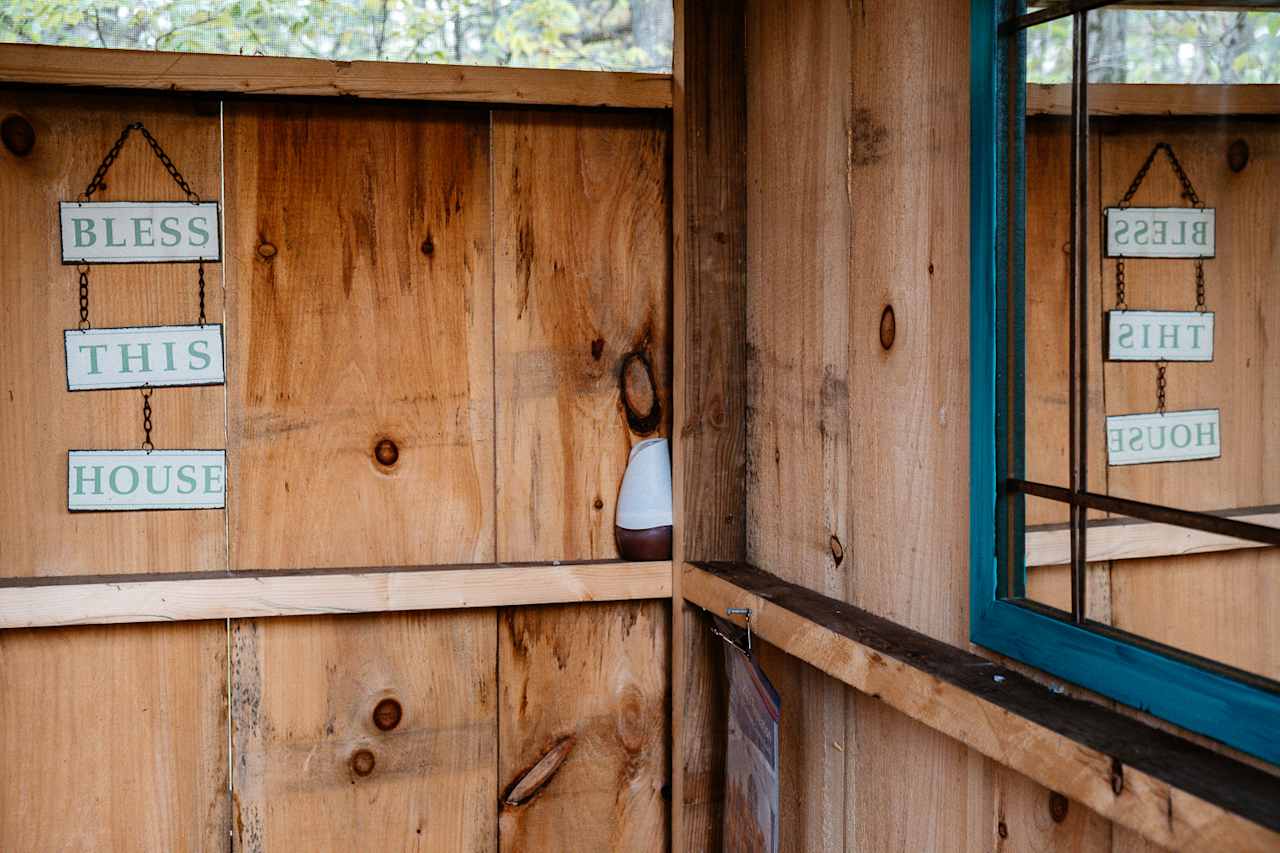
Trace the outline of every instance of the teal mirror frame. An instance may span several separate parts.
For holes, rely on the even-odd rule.
[[[1168,650],[1058,618],[1037,607],[1000,596],[1001,572],[1009,571],[1019,594],[1025,570],[1019,549],[998,545],[1009,540],[1007,526],[1012,508],[1002,484],[1010,477],[1006,458],[1022,459],[1021,430],[1010,428],[1005,328],[1012,320],[1018,347],[1019,318],[1004,317],[1008,288],[1022,289],[1020,268],[1000,263],[1008,243],[1007,199],[1022,199],[1025,173],[1020,162],[1009,180],[1010,147],[1007,143],[1007,67],[997,30],[1002,14],[1018,9],[999,0],[973,0],[971,7],[971,313],[970,532],[971,538],[970,637],[972,642],[1194,732],[1200,733],[1271,763],[1280,765],[1280,693],[1197,664],[1192,657]]]

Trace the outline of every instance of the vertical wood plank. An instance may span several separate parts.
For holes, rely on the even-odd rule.
[[[231,287],[231,461],[237,478],[230,502],[234,568],[486,562],[493,560],[492,348],[489,140],[487,112],[258,102],[228,107],[227,191],[239,211],[227,230]],[[233,625],[232,720],[236,848],[247,851],[311,848],[488,850],[496,846],[496,645],[493,610],[471,612],[240,621]],[[373,710],[384,697],[400,701],[404,717],[386,733],[372,723]],[[383,438],[395,442],[395,454],[375,453]]]
[[[644,114],[497,112],[493,124],[496,265],[495,320],[497,415],[497,557],[502,561],[616,557],[613,529],[617,493],[634,435],[620,405],[617,376],[628,353],[640,353],[652,363],[664,435],[669,421],[669,221],[666,173],[668,134],[664,117]],[[667,741],[668,691],[656,681],[668,679],[668,620],[652,604],[630,603],[506,612],[502,624],[500,747],[501,784],[506,792],[563,737],[580,738],[553,779],[526,805],[504,808],[500,841],[503,850],[545,849],[552,839],[599,839],[601,849],[652,847],[667,831],[666,804],[656,797],[669,770],[656,745]],[[635,750],[644,743],[656,752],[643,756]]]
[[[705,3],[676,0],[673,75],[673,316],[675,344],[673,475],[675,516],[675,567],[687,560],[739,560],[745,558],[746,266],[746,94],[744,65],[739,59],[745,47],[743,2]],[[722,657],[717,641],[710,639],[705,615],[683,605],[678,570],[673,576],[672,743],[673,849],[696,853],[721,847],[725,727]]]
[[[661,849],[667,823],[669,610],[660,602],[503,609],[499,622],[499,670],[501,674],[499,772],[505,800],[500,806],[500,849],[509,853],[563,849],[638,851]],[[565,752],[557,769],[539,763],[557,747]]]
[[[750,561],[784,578],[844,599],[848,593],[844,548],[851,543],[848,512],[852,481],[849,408],[850,202],[847,180],[850,109],[850,18],[844,2],[749,2],[746,16],[747,94],[748,254],[747,296],[748,454],[747,547]],[[765,667],[782,697],[781,837],[787,850],[844,849],[846,688],[813,669],[781,656]],[[797,103],[811,103],[815,107],[797,110]]]
[[[494,113],[495,226],[496,256],[495,324],[497,417],[497,551],[499,560],[595,559],[617,557],[613,531],[617,492],[633,439],[619,398],[619,372],[628,353],[642,354],[652,365],[663,417],[658,431],[665,435],[670,421],[669,225],[665,118],[648,114],[525,112]]]
[[[0,238],[5,262],[0,267],[0,463],[9,474],[0,498],[0,573],[18,577],[220,569],[226,566],[225,516],[219,512],[69,514],[66,509],[66,451],[70,448],[136,447],[142,442],[140,394],[136,391],[66,392],[62,332],[78,323],[77,271],[60,263],[57,202],[77,197],[128,121],[143,120],[195,188],[208,200],[219,196],[219,136],[216,114],[197,112],[193,100],[13,91],[0,94],[0,115],[18,114],[31,122],[36,142],[26,157],[0,151]],[[184,625],[0,633],[0,746],[8,782],[0,788],[0,850],[114,849],[223,850],[227,833],[226,768],[225,627],[219,622]],[[192,264],[97,266],[90,271],[90,317],[95,327],[194,322],[197,317],[196,269]],[[156,440],[161,447],[223,447],[223,388],[163,389],[154,395]],[[130,138],[99,196],[105,201],[182,199],[180,192],[141,138]],[[219,266],[209,265],[208,319],[220,322]]]

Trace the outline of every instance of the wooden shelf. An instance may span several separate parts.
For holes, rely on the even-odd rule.
[[[1106,116],[1141,115],[1159,116],[1280,115],[1280,85],[1272,84],[1217,85],[1212,84],[1094,84],[1089,87],[1089,115]],[[1028,85],[1026,101],[1026,115],[1071,115],[1071,88],[1069,84],[1051,85]]]
[[[887,705],[1172,850],[1273,850],[1280,841],[1280,819],[1274,804],[1280,801],[1280,779],[1096,703],[1058,695],[1031,679],[991,661],[741,563],[685,564],[680,582],[683,599],[723,617],[728,607],[750,608],[752,631],[766,642]]]
[[[6,580],[0,587],[0,629],[80,625],[448,609],[668,598],[671,594],[672,562],[616,562],[474,565],[409,568],[334,569],[108,576]]]
[[[176,53],[35,45],[5,44],[0,49],[0,82],[259,95],[339,96],[348,98],[625,108],[670,108],[672,101],[671,75],[661,74],[559,70],[363,61],[349,62],[295,58]]]

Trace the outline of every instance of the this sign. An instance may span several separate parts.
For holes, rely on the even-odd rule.
[[[73,511],[111,511],[185,509],[220,509],[225,506],[226,466],[224,450],[89,450],[71,450],[68,454],[68,510]]]
[[[1206,258],[1215,256],[1215,211],[1210,208],[1114,208],[1106,208],[1106,253],[1108,257],[1143,258]]]
[[[1219,409],[1108,416],[1106,420],[1108,464],[1115,466],[1148,463],[1212,459],[1221,456],[1220,438]]]
[[[64,331],[68,391],[175,386],[218,385],[225,381],[222,330],[220,325],[209,324],[204,326],[173,326],[72,330]]]
[[[1108,361],[1148,361],[1207,362],[1213,361],[1214,314],[1210,312],[1182,312],[1113,310],[1107,313],[1107,348],[1106,357]]]
[[[219,210],[217,202],[61,202],[60,206],[62,257],[63,264],[220,261]]]

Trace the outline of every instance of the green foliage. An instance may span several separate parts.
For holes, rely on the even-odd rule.
[[[1093,83],[1116,82],[1143,83],[1280,83],[1280,12],[1149,10],[1133,10],[1110,8],[1089,14],[1089,81]],[[1071,80],[1072,24],[1068,17],[1029,29],[1026,35],[1028,83],[1065,83]]]
[[[286,0],[57,0],[6,0],[0,11],[0,42],[11,42],[206,53],[308,57],[341,60],[379,60],[590,69],[668,71],[671,63],[672,0]]]

